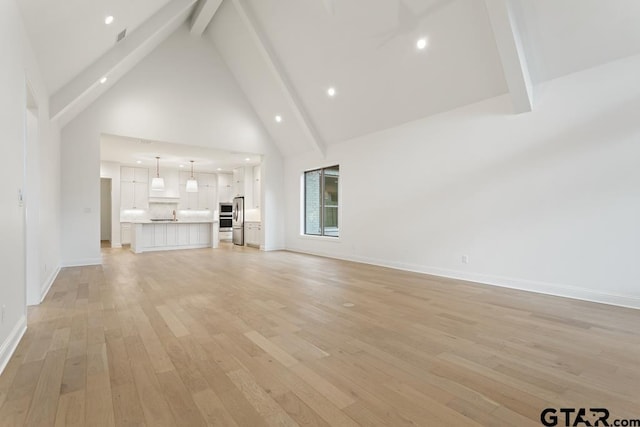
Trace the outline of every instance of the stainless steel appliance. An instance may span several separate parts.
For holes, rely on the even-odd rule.
[[[233,213],[233,203],[220,203],[219,208],[220,206],[219,213],[219,232],[231,232],[233,227],[232,223],[233,223],[232,217]]]
[[[234,244],[244,246],[244,197],[237,197],[233,199],[232,232],[232,239]]]

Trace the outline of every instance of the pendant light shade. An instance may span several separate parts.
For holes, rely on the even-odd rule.
[[[157,166],[156,167],[156,175],[157,176],[152,179],[151,188],[153,191],[163,191],[165,187],[164,184],[164,179],[160,177],[159,172],[159,158],[161,157],[156,157]]]
[[[191,162],[191,177],[187,180],[186,185],[186,192],[198,192],[198,185],[197,181],[194,177],[193,172],[194,161],[192,159]]]

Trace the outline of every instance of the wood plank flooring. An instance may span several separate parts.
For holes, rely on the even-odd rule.
[[[286,252],[265,252],[223,244],[220,248],[134,255],[125,249],[103,249],[104,265],[63,269],[42,305],[29,309],[28,331],[0,379],[0,426],[121,426],[374,426],[539,426],[543,408],[608,408],[613,418],[640,418],[640,311],[565,299]]]

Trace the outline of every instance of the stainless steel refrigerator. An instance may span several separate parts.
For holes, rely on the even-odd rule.
[[[234,245],[244,245],[244,197],[237,197],[233,199],[232,222],[232,237]]]

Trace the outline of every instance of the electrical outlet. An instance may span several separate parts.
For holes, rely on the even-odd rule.
[[[468,264],[469,262],[469,256],[467,255],[462,255],[461,260],[463,264]]]

